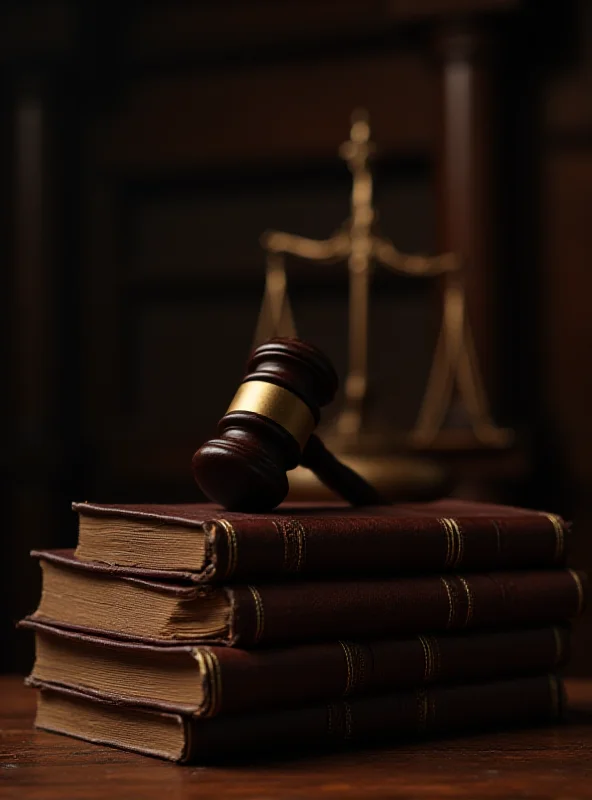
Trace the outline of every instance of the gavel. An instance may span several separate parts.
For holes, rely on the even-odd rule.
[[[320,408],[332,402],[338,387],[338,377],[329,359],[315,346],[296,338],[274,338],[254,350],[247,365],[247,372],[227,411],[218,424],[218,437],[207,441],[193,456],[192,464],[195,481],[208,498],[229,510],[259,512],[270,511],[283,501],[289,490],[287,472],[300,464],[312,470],[325,485],[348,502],[356,506],[385,504],[384,500],[374,488],[357,473],[338,460],[324,445],[314,432],[320,420]]]

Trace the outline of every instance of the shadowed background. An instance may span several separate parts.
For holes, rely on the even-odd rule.
[[[31,643],[14,631],[14,621],[35,607],[40,579],[27,554],[32,547],[71,546],[76,536],[71,500],[173,502],[200,499],[188,468],[192,453],[212,432],[237,387],[252,342],[263,291],[264,259],[258,237],[270,227],[324,239],[347,218],[351,177],[337,154],[356,106],[368,109],[377,154],[374,165],[380,228],[405,252],[464,251],[470,320],[496,421],[517,430],[517,444],[508,454],[465,453],[454,461],[460,485],[469,478],[481,497],[538,507],[576,519],[572,562],[592,567],[592,391],[589,245],[592,241],[592,15],[588,2],[505,0],[239,1],[114,3],[5,1],[0,10],[0,250],[2,261],[3,390],[1,624],[5,669],[27,669]],[[377,273],[370,314],[370,372],[376,404],[387,409],[389,425],[411,427],[426,383],[437,326],[434,284]],[[289,263],[289,281],[299,333],[325,349],[343,377],[347,358],[347,265],[315,266]],[[572,671],[586,675],[592,668],[586,620],[579,627]],[[446,139],[442,119],[456,120],[471,139],[471,159],[458,138]],[[443,180],[445,165],[458,172]]]

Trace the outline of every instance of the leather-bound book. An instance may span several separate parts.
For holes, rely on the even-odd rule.
[[[433,575],[385,580],[296,581],[277,584],[189,585],[158,581],[150,570],[128,570],[76,559],[71,551],[48,551],[32,553],[40,558],[43,571],[42,599],[33,617],[74,629],[93,630],[109,636],[217,643],[244,648],[344,638],[371,638],[470,628],[500,628],[548,625],[569,619],[581,613],[585,600],[585,575],[568,569],[510,572]]]
[[[476,571],[563,566],[565,558],[566,523],[557,515],[508,507],[453,500],[441,500],[437,502],[356,508],[338,504],[327,506],[303,505],[281,507],[272,514],[231,513],[213,505],[134,505],[120,506],[82,503],[72,506],[79,515],[79,541],[76,554],[79,559],[174,572],[180,577],[207,582],[250,581],[254,579],[279,580],[298,575],[305,578],[383,575],[388,576],[415,572]]]
[[[158,644],[118,641],[65,630],[26,619],[21,624],[34,629],[36,636],[36,658],[31,677],[36,680],[59,684],[107,699],[205,717],[275,708],[285,708],[357,695],[406,689],[435,683],[479,681],[540,674],[557,670],[567,659],[570,633],[563,626],[482,633],[450,634],[417,636],[400,640],[340,641],[271,649],[242,650],[235,648]]]
[[[122,705],[115,696],[111,701],[101,701],[71,689],[30,681],[31,685],[40,688],[36,724],[39,728],[179,762],[202,763],[243,757],[254,752],[268,757],[272,751],[317,750],[322,747],[336,748],[354,744],[391,741],[469,730],[549,723],[561,718],[564,702],[562,683],[554,674],[497,682],[414,690],[253,714],[239,714],[203,719],[168,712]]]

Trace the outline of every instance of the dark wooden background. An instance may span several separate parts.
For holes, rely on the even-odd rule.
[[[26,558],[31,547],[67,546],[76,540],[70,500],[189,500],[198,497],[188,469],[192,452],[213,430],[239,379],[251,343],[263,287],[264,260],[257,239],[267,227],[318,237],[327,236],[347,215],[350,178],[336,151],[348,134],[350,112],[359,105],[368,108],[379,153],[375,169],[381,229],[404,250],[434,252],[447,247],[461,248],[467,257],[470,312],[497,419],[520,431],[520,470],[510,458],[496,471],[512,500],[573,516],[579,526],[573,549],[576,563],[592,567],[592,414],[592,338],[590,245],[592,241],[592,14],[589,2],[501,0],[308,0],[118,3],[5,0],[0,10],[0,234],[1,275],[2,374],[2,535],[0,623],[6,669],[27,669],[31,643],[13,630],[14,621],[34,608],[39,589],[37,570]],[[410,426],[426,379],[434,333],[433,296],[422,283],[382,276],[373,309],[371,367],[396,426]],[[347,283],[345,266],[300,270],[294,265],[291,284],[300,332],[327,350],[344,374]],[[463,73],[471,77],[471,160],[461,141],[446,142],[442,127],[445,80],[457,81]],[[592,660],[583,624],[572,670],[590,672]],[[461,172],[468,163],[467,186],[442,178],[447,166]]]

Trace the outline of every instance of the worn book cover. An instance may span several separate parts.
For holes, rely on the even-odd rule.
[[[569,631],[562,627],[436,635],[429,634],[394,640],[345,640],[281,648],[243,649],[116,640],[68,630],[29,619],[20,624],[36,631],[36,657],[31,678],[81,690],[99,697],[200,716],[207,716],[293,706],[356,695],[399,690],[436,683],[477,681],[540,674],[556,670],[568,657]]]
[[[123,569],[76,559],[71,550],[35,552],[43,568],[42,599],[33,617],[75,629],[90,630],[121,638],[167,639],[172,641],[203,642],[243,647],[287,644],[346,638],[373,638],[462,629],[527,627],[559,623],[582,613],[587,585],[584,574],[568,569],[434,575],[384,580],[354,580],[216,585],[182,584],[157,580],[149,570]]]
[[[116,699],[100,700],[80,692],[35,680],[29,680],[30,685],[40,689],[36,725],[43,729],[183,763],[203,763],[243,757],[255,753],[268,755],[275,750],[299,750],[342,747],[356,743],[383,742],[474,730],[554,722],[561,718],[564,702],[563,684],[554,674],[537,677],[527,677],[495,682],[427,688],[302,706],[296,708],[248,714],[223,715],[206,720],[167,711],[124,705]]]
[[[391,575],[420,572],[475,571],[563,566],[565,559],[568,525],[557,515],[524,509],[447,499],[433,502],[354,508],[343,504],[282,506],[271,514],[249,514],[227,511],[210,504],[174,505],[110,505],[78,502],[72,506],[79,516],[79,542],[75,553],[79,559],[123,566],[156,569],[192,580],[225,582],[257,579],[278,580],[296,576],[310,577]]]

